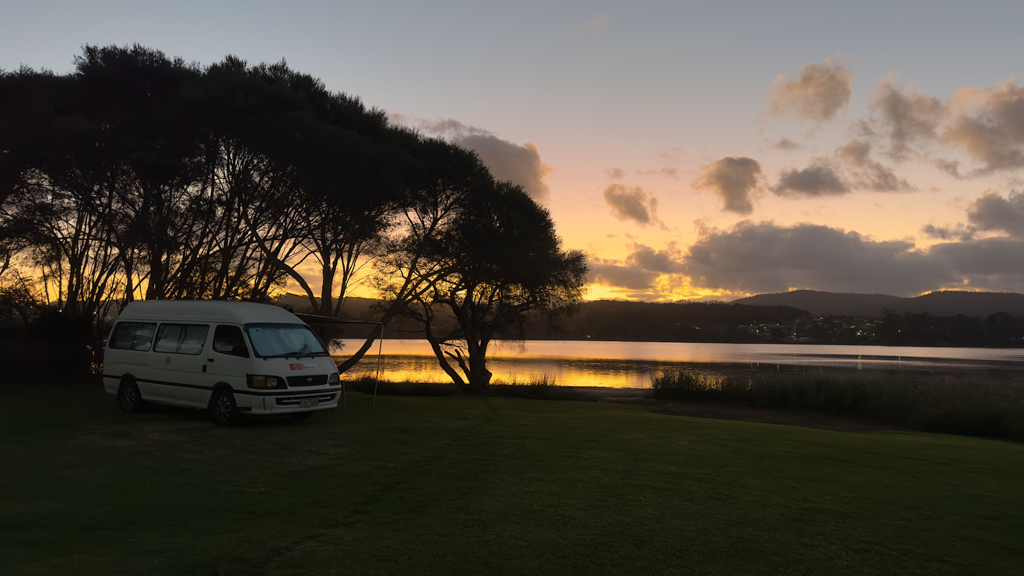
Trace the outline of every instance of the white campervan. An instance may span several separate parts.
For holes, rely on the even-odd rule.
[[[316,411],[337,407],[341,389],[337,367],[322,342],[299,318],[282,308],[257,303],[218,301],[140,301],[127,304],[110,333],[104,356],[103,378],[105,390],[115,395],[124,410],[131,412],[141,409],[143,401],[206,409],[217,424],[233,425],[242,414],[289,415],[295,419],[304,419]]]

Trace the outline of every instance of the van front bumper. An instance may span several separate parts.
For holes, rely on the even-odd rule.
[[[266,415],[308,412],[336,408],[342,391],[340,387],[332,387],[314,391],[308,390],[291,392],[259,393],[235,391],[235,398],[237,406],[245,413]]]

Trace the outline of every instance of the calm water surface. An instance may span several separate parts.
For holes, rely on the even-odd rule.
[[[747,344],[557,341],[527,341],[520,346],[498,344],[489,351],[488,367],[497,381],[524,383],[545,378],[563,386],[647,387],[653,377],[667,370],[707,368],[716,365],[734,365],[758,370],[817,371],[834,370],[885,373],[899,371],[971,376],[979,375],[1007,379],[1024,379],[1024,349],[902,347],[795,344]],[[382,379],[394,381],[451,381],[440,369],[427,342],[420,340],[384,340],[381,359]],[[355,378],[375,373],[377,366],[377,343],[372,352],[345,376]],[[339,359],[358,348],[362,340],[344,340]]]

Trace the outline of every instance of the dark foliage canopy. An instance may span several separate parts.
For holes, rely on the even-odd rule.
[[[384,324],[403,312],[409,303],[469,291],[471,304],[482,286],[496,287],[487,311],[546,308],[580,299],[582,256],[561,252],[551,218],[516,186],[495,183],[474,152],[390,124],[384,110],[366,107],[357,97],[328,90],[320,80],[291,69],[285,62],[252,65],[233,55],[206,68],[140,45],[85,47],[65,76],[25,68],[0,74],[0,284],[17,279],[19,290],[36,290],[36,300],[54,300],[63,315],[97,332],[115,308],[132,299],[201,298],[268,301],[287,281],[299,285],[315,314],[337,316],[359,270],[374,261],[390,303],[380,314]],[[519,315],[491,312],[486,334],[498,334],[498,324],[516,324]],[[478,314],[463,332],[449,337],[469,338]],[[330,325],[315,326],[325,337],[334,337]],[[574,271],[556,276],[571,262]]]

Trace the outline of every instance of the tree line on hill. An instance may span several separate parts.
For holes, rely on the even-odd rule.
[[[358,98],[328,90],[320,80],[290,69],[285,63],[251,65],[233,55],[205,68],[138,45],[85,48],[65,75],[25,68],[0,73],[0,327],[16,337],[30,332],[76,336],[79,347],[99,339],[112,310],[136,299],[218,299],[266,302],[289,281],[299,286],[313,314],[337,317],[361,269],[385,300],[375,319],[386,323],[403,317],[421,323],[443,367],[456,383],[487,386],[486,352],[489,341],[518,331],[529,312],[571,310],[582,298],[587,266],[582,253],[563,250],[549,214],[514,183],[496,181],[474,153],[390,123],[384,111],[366,107]],[[437,309],[445,310],[459,321],[438,331],[432,324]],[[373,333],[342,371],[355,363],[379,334]],[[324,337],[334,337],[332,324],[313,325]]]
[[[582,303],[575,314],[552,317],[541,312],[529,314],[516,338],[531,340],[575,340],[685,342],[743,342],[756,341],[744,327],[751,325],[787,325],[809,316],[806,311],[784,306],[752,306],[710,302],[682,303],[656,303],[600,300]],[[349,318],[360,320],[373,318],[381,303],[372,299],[351,298],[341,313]],[[407,319],[400,319],[389,324],[386,334],[388,338],[424,338],[423,324]],[[305,311],[304,300],[295,295],[287,295],[277,299],[277,304],[298,311]],[[451,330],[458,325],[457,319],[438,309],[434,315],[436,324]],[[345,327],[344,337],[364,338],[370,329],[365,326],[352,325]]]
[[[576,315],[559,317],[554,321],[541,314],[533,314],[522,327],[521,338],[532,340],[567,340],[746,343],[769,342],[775,343],[802,342],[861,345],[920,346],[1014,347],[1024,345],[1024,317],[998,312],[981,317],[958,314],[947,316],[884,310],[880,318],[843,315],[817,315],[795,307],[711,302],[649,303],[605,300],[582,303]],[[373,299],[351,298],[343,310],[343,315],[355,319],[373,319],[373,310],[381,305]],[[422,324],[408,320],[396,320],[389,325],[386,336],[390,338],[424,338]],[[278,305],[301,310],[304,301],[300,296],[290,295],[277,299]],[[366,337],[368,327],[348,326],[343,336],[353,338]],[[435,316],[437,325],[452,328],[458,323],[440,311]]]
[[[927,313],[933,316],[952,317],[960,314],[970,317],[987,318],[991,313],[1004,312],[1017,316],[1024,316],[1024,294],[1000,292],[984,292],[953,290],[936,291],[910,298],[905,298],[881,294],[834,293],[809,290],[794,290],[789,292],[761,294],[737,300],[733,304],[790,306],[806,310],[813,314],[827,314],[833,316],[848,316],[880,319],[884,317],[887,310],[902,314],[909,313],[918,314]]]

